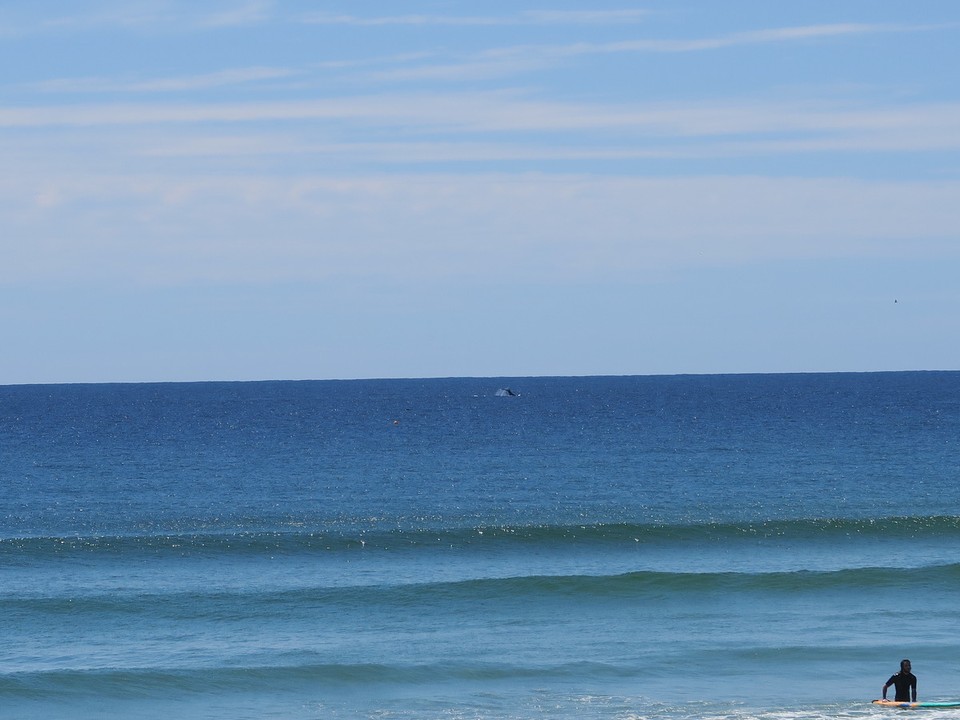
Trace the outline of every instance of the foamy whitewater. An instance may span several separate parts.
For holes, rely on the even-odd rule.
[[[960,372],[805,375],[470,379],[0,387],[0,718],[411,719],[748,719],[886,718],[903,712],[869,705],[904,656],[912,659],[921,700],[960,699]],[[958,719],[960,710],[918,711]]]

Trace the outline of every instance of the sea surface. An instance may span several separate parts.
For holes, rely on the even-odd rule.
[[[0,386],[0,718],[19,719],[489,719],[818,720],[822,718],[884,718],[904,712],[869,705],[904,656],[912,659],[921,700],[960,699],[960,372],[560,378],[466,378],[416,380]],[[936,718],[960,718],[960,710],[941,710]]]

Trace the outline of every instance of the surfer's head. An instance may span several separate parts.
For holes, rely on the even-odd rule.
[[[903,659],[900,664],[901,671],[906,672],[910,672],[911,668],[911,663],[909,659]]]

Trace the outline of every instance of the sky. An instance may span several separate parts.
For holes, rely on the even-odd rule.
[[[476,376],[494,377],[960,369],[960,3],[953,0],[645,0],[488,0],[477,2],[430,0],[37,0],[0,3],[0,384]]]

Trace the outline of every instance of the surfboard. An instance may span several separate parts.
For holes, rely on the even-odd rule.
[[[926,702],[909,702],[889,700],[874,700],[873,703],[884,707],[907,708],[947,708],[960,707],[960,701]]]

